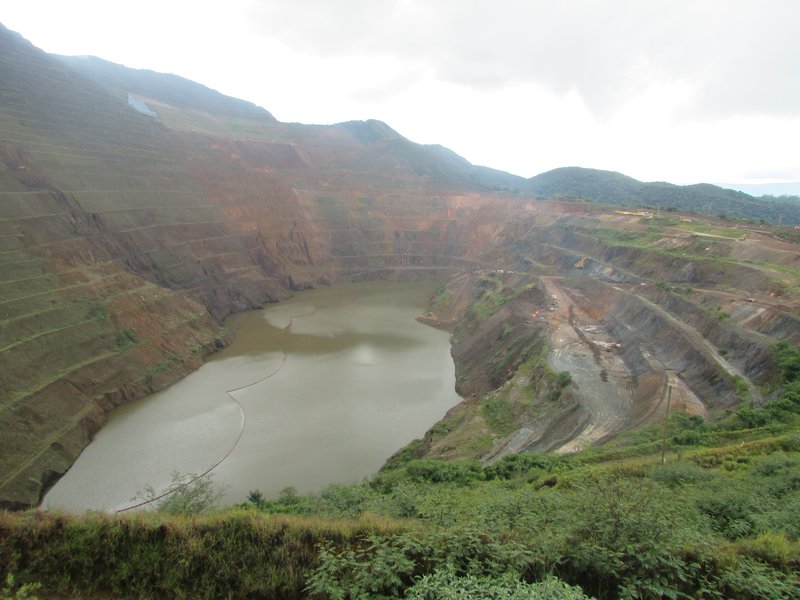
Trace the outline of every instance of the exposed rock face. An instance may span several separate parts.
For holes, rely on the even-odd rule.
[[[784,265],[756,265],[743,250],[742,234],[727,232],[731,239],[714,241],[714,252],[699,257],[691,247],[710,242],[672,228],[655,233],[636,219],[623,219],[624,229],[608,226],[620,217],[596,214],[592,221],[566,210],[559,216],[542,210],[511,221],[495,239],[492,256],[502,257],[502,268],[476,270],[455,277],[437,292],[425,321],[454,329],[454,355],[458,389],[467,398],[421,439],[402,451],[397,457],[477,458],[488,463],[509,452],[536,451],[569,452],[663,418],[667,409],[716,418],[743,404],[762,405],[776,389],[777,375],[771,347],[775,339],[797,339],[795,310],[779,290],[798,284],[796,275],[783,279]],[[776,245],[783,261],[784,242],[762,239],[759,246]],[[709,277],[697,280],[698,263]],[[731,257],[746,257],[742,264]],[[556,374],[570,372],[566,380]],[[748,229],[747,236],[761,234]]]
[[[646,247],[628,242],[627,233],[648,231],[640,218],[593,210],[587,203],[547,202],[495,190],[521,190],[524,179],[473,165],[442,147],[415,145],[381,122],[355,122],[325,127],[278,123],[265,111],[203,89],[193,101],[174,102],[175,85],[185,90],[187,82],[117,70],[115,65],[77,71],[0,26],[0,458],[0,505],[18,507],[36,504],[43,490],[70,466],[111,408],[166,386],[199,365],[205,354],[226,343],[220,320],[231,313],[287,298],[293,291],[338,281],[383,278],[450,282],[428,321],[457,331],[454,352],[466,403],[453,411],[461,440],[430,437],[427,452],[439,456],[459,456],[459,443],[471,438],[471,453],[490,460],[506,451],[561,448],[583,434],[587,444],[661,414],[651,404],[673,369],[706,410],[725,409],[740,400],[733,374],[766,382],[772,375],[768,347],[772,338],[800,339],[796,310],[780,296],[794,284],[788,272],[800,257],[796,247],[750,231],[747,239],[698,239],[674,230]],[[584,385],[559,383],[553,359],[547,359],[550,294],[564,294],[559,318],[603,321],[605,343],[622,343],[619,361],[593,362],[593,352],[574,329],[587,371],[603,370],[641,401],[628,420],[598,420]],[[487,422],[480,399],[500,389],[510,411],[495,402]],[[705,288],[686,296],[654,286],[654,281]],[[136,93],[156,116],[130,108],[127,97]],[[784,271],[769,270],[760,264],[775,254]],[[635,340],[657,337],[659,343],[639,344]]]

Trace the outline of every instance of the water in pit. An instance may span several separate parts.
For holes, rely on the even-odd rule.
[[[80,511],[88,509],[113,510],[130,505],[130,499],[148,484],[159,490],[169,484],[172,471],[201,473],[225,456],[245,428],[231,455],[213,470],[215,484],[227,487],[222,503],[242,502],[250,489],[259,489],[270,498],[289,485],[303,492],[316,491],[330,483],[350,483],[374,473],[392,453],[425,431],[459,400],[456,391],[448,334],[416,322],[413,318],[425,309],[433,290],[430,285],[383,283],[345,284],[301,293],[281,304],[231,317],[226,324],[236,336],[231,346],[211,357],[200,369],[165,390],[117,410],[63,478],[46,494],[44,508]]]

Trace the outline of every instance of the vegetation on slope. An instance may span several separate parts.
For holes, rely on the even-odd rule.
[[[301,496],[287,488],[276,500],[266,500],[255,490],[243,507],[202,515],[138,514],[126,517],[91,514],[80,518],[30,512],[0,515],[0,562],[19,584],[40,582],[48,592],[83,593],[110,592],[122,597],[300,597],[341,598],[380,597],[458,597],[457,589],[495,589],[519,598],[693,598],[793,598],[800,587],[800,404],[794,402],[786,411],[775,412],[764,426],[745,427],[746,416],[737,414],[728,424],[710,426],[697,419],[674,416],[667,432],[668,451],[663,465],[660,459],[662,428],[656,427],[610,445],[569,456],[530,454],[509,456],[487,468],[473,462],[409,461],[359,484],[328,487],[317,495]]]
[[[0,514],[0,562],[17,586],[40,583],[48,593],[77,594],[111,593],[120,597],[175,597],[462,598],[466,589],[481,597],[570,599],[575,598],[794,598],[800,585],[800,350],[782,342],[775,349],[781,375],[781,397],[762,408],[741,408],[716,425],[695,416],[673,415],[665,429],[660,425],[618,437],[615,442],[571,455],[524,454],[507,456],[488,467],[473,461],[394,460],[372,479],[353,485],[331,485],[317,494],[301,496],[289,487],[273,500],[254,490],[242,506],[201,515],[202,504],[165,499],[159,512],[119,516],[92,514],[76,517],[34,512]],[[205,498],[211,491],[206,481],[177,493]]]
[[[722,215],[767,221],[773,223],[800,224],[800,204],[790,201],[759,199],[744,193],[708,184],[680,186],[663,182],[645,183],[616,172],[574,167],[563,167],[540,174],[528,180],[530,190],[545,197],[558,197],[590,200],[618,206],[659,208],[663,210],[678,210],[710,215]]]

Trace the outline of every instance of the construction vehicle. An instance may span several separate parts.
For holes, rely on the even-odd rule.
[[[590,259],[590,257],[582,257],[574,266],[579,269],[583,269],[585,266],[586,261]]]

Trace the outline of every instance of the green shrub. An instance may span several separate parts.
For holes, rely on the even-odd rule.
[[[401,467],[406,463],[419,457],[420,453],[424,451],[425,447],[425,442],[421,439],[414,439],[388,459],[381,469],[381,473],[383,473],[397,469]],[[449,426],[445,421],[440,421],[433,426],[430,430],[430,436],[444,435],[449,432]]]
[[[731,598],[746,600],[791,600],[797,597],[797,592],[800,587],[800,579],[793,573],[784,573],[754,560],[745,559],[739,561],[732,566],[714,574],[705,587],[703,597],[721,600]]]
[[[757,529],[758,513],[762,512],[766,500],[752,492],[744,483],[728,478],[718,478],[710,484],[697,489],[695,503],[699,511],[707,517],[714,530],[725,537],[732,540],[754,534]]]
[[[443,572],[467,582],[478,582],[484,585],[498,583],[506,578],[517,579],[531,557],[519,544],[508,540],[503,541],[488,532],[475,528],[456,528],[443,530],[435,529],[410,535],[404,534],[388,537],[374,536],[344,547],[327,541],[320,545],[317,564],[308,574],[306,590],[314,597],[337,599],[356,598],[400,598],[405,590],[413,589],[415,581],[427,575],[433,575],[433,584],[429,578],[416,592],[428,594],[431,586],[448,578]],[[552,590],[558,590],[558,586],[552,584]]]
[[[197,514],[211,507],[224,493],[224,488],[219,488],[214,485],[212,473],[201,476],[190,473],[180,473],[176,471],[171,474],[171,485],[157,493],[152,486],[147,486],[131,500],[145,505],[149,505],[157,511],[170,514]]]
[[[800,350],[794,347],[790,346],[786,340],[781,340],[773,346],[773,353],[776,363],[780,370],[783,383],[792,383],[800,380]]]
[[[365,511],[374,494],[368,486],[357,484],[350,485],[330,485],[323,489],[318,496],[310,500],[310,510],[315,513],[330,518],[355,518]],[[291,504],[295,506],[299,503],[294,500]]]
[[[670,462],[663,465],[657,465],[650,470],[649,475],[652,479],[660,483],[673,488],[710,480],[714,476],[694,462],[681,460],[680,461]]]
[[[461,600],[466,598],[516,600],[589,600],[579,587],[571,586],[554,577],[549,577],[540,582],[529,584],[512,577],[478,577],[470,575],[459,576],[451,571],[438,570],[431,574],[422,576],[406,592],[405,598],[412,600]]]
[[[632,480],[615,474],[595,484],[578,486],[576,502],[568,522],[568,536],[558,572],[568,581],[580,584],[584,590],[599,597],[642,598],[679,598],[686,581],[693,577],[693,565],[684,558],[682,550],[687,544],[702,545],[701,526],[687,507],[675,501],[673,496],[647,479]]]
[[[402,597],[402,590],[410,586],[416,562],[409,556],[416,548],[415,544],[407,545],[409,540],[405,538],[389,538],[371,537],[355,547],[338,547],[333,542],[325,541],[320,545],[317,557],[317,567],[308,573],[306,590],[313,597],[326,598],[333,600],[386,597],[397,598]]]
[[[572,377],[570,371],[563,371],[558,373],[557,380],[557,384],[559,388],[564,388],[568,386],[572,381]]]
[[[526,475],[534,469],[538,473],[551,472],[556,469],[558,465],[564,462],[564,459],[552,454],[526,453],[520,454],[512,454],[504,456],[501,460],[492,464],[484,469],[486,479],[490,480],[495,479],[504,479],[506,480]]]
[[[114,348],[114,351],[119,352],[129,349],[139,343],[139,339],[134,332],[128,329],[126,329],[117,335]]]
[[[416,482],[439,483],[450,483],[458,485],[466,485],[484,478],[483,469],[478,461],[442,461],[427,459],[410,461],[405,468],[405,474],[408,480]]]
[[[670,440],[673,444],[686,446],[693,445],[700,445],[704,443],[706,439],[706,435],[709,431],[710,427],[702,417],[698,415],[687,415],[680,413],[673,413],[669,418],[668,430],[670,433]]]
[[[41,583],[30,583],[19,585],[16,584],[15,579],[12,573],[7,573],[4,584],[0,592],[0,600],[39,600],[35,593],[41,587]]]

